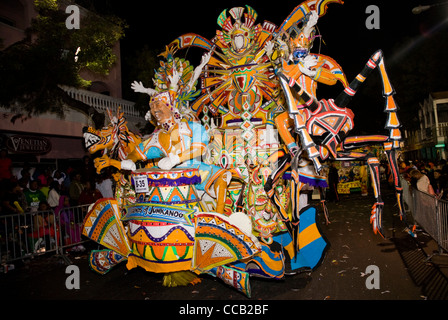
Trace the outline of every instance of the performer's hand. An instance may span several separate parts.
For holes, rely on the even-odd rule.
[[[158,167],[164,170],[169,170],[181,162],[179,156],[171,153],[168,156],[162,159],[158,162]]]
[[[149,121],[147,122],[151,121],[152,116],[151,114],[151,110],[148,110],[144,117],[146,121]]]
[[[183,73],[183,66],[181,66],[179,72],[176,68],[176,66],[174,66],[173,69],[173,74],[167,76],[169,80],[170,84],[170,90],[177,92],[178,87],[178,83]]]
[[[268,56],[268,57],[272,57],[271,56],[273,52],[274,46],[274,42],[270,40],[266,42],[265,46],[265,50]]]
[[[149,88],[145,88],[141,81],[139,82],[135,81],[131,84],[131,88],[135,91],[133,92],[145,93],[151,96],[155,94],[157,92],[153,89]]]
[[[209,62],[211,55],[212,52],[210,51],[206,53],[202,56],[200,65],[199,66],[201,69]]]
[[[292,156],[293,157],[297,156],[301,151],[299,147],[298,146],[294,146],[289,149],[289,150]]]
[[[102,169],[103,169],[110,166],[110,158],[106,155],[101,156],[103,157],[95,158],[94,161],[94,165],[98,174],[100,174]]]
[[[305,67],[309,69],[317,65],[318,61],[318,60],[315,56],[311,55],[307,55],[307,56],[303,58],[303,63]]]
[[[310,55],[308,55],[302,59],[301,60],[299,66],[300,71],[304,74],[310,77],[314,77],[318,71],[311,69],[317,65],[317,60],[314,56]]]

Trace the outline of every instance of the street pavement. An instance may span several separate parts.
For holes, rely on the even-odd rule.
[[[371,208],[374,201],[373,194],[363,196],[359,194],[342,195],[340,203],[328,203],[331,224],[326,225],[319,209],[319,223],[322,233],[329,242],[330,246],[321,265],[311,272],[290,275],[279,281],[250,278],[251,297],[249,298],[214,277],[203,275],[201,283],[184,287],[167,288],[162,285],[162,275],[147,272],[140,268],[127,270],[125,264],[120,264],[105,275],[99,275],[90,270],[87,259],[88,252],[67,254],[71,263],[79,267],[80,274],[79,288],[68,289],[65,282],[71,273],[61,257],[53,256],[42,256],[23,263],[17,263],[15,269],[5,274],[0,274],[0,286],[3,299],[52,300],[133,300],[166,302],[178,300],[191,306],[198,303],[209,301],[232,303],[239,301],[248,303],[299,300],[305,301],[312,300],[401,300],[405,301],[444,300],[448,299],[448,282],[445,268],[448,264],[448,260],[442,255],[432,255],[437,252],[437,246],[431,238],[422,231],[418,232],[418,236],[415,240],[404,231],[405,227],[398,217],[394,194],[388,187],[383,187],[385,205],[383,219],[387,240],[374,234],[369,221]],[[91,243],[86,247],[96,249],[98,245]],[[319,205],[316,200],[313,204]]]

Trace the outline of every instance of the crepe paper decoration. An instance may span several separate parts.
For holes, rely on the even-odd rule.
[[[213,43],[205,38],[199,35],[192,33],[188,33],[181,36],[180,36],[173,41],[171,43],[168,47],[171,48],[175,48],[176,50],[179,48],[183,48],[191,46],[194,46],[208,50],[211,50],[213,47]]]
[[[207,271],[207,273],[220,279],[225,283],[246,295],[249,299],[251,296],[251,290],[249,280],[249,273],[227,266],[223,265],[222,266],[218,266],[211,269]]]
[[[311,269],[315,269],[322,261],[328,248],[328,242],[322,234],[316,221],[317,211],[315,207],[309,206],[310,207],[303,208],[300,213],[298,251],[293,263],[302,265]]]
[[[312,271],[321,264],[329,245],[316,222],[316,208],[307,205],[302,191],[306,188],[318,188],[325,218],[329,222],[323,189],[327,187],[322,164],[329,159],[366,161],[370,170],[375,199],[371,214],[371,221],[374,231],[384,237],[382,226],[382,202],[379,181],[378,156],[360,148],[380,145],[384,150],[389,160],[401,218],[405,220],[397,162],[401,134],[393,88],[389,80],[381,50],[373,54],[353,81],[349,83],[340,65],[331,57],[311,51],[315,39],[320,37],[316,25],[331,3],[343,4],[342,0],[306,0],[298,5],[279,27],[268,21],[257,23],[258,13],[248,5],[223,10],[217,19],[218,30],[212,41],[193,33],[182,34],[167,46],[154,77],[154,89],[144,87],[142,83],[134,82],[131,86],[134,91],[149,94],[152,102],[156,100],[167,103],[173,115],[163,123],[155,123],[157,128],[150,138],[137,145],[140,137],[129,132],[123,114],[108,112],[111,124],[101,130],[85,129],[85,142],[90,152],[106,150],[105,156],[95,160],[97,170],[110,165],[122,169],[115,197],[126,199],[103,199],[95,204],[83,224],[83,234],[106,246],[106,251],[92,253],[91,264],[98,273],[106,273],[122,257],[129,269],[139,266],[150,272],[165,273],[164,286],[177,286],[195,282],[201,273],[212,274],[250,297],[249,276],[281,280],[288,271]],[[379,71],[383,84],[387,135],[348,136],[354,125],[354,114],[347,106],[374,68]],[[199,65],[194,69],[187,59],[175,57],[177,51],[192,46],[202,48],[205,52]],[[172,150],[181,146],[183,151],[198,147],[206,161],[199,163],[196,158],[182,163]],[[342,92],[334,98],[322,99],[317,96],[317,85],[343,85]],[[135,162],[139,159],[168,170],[152,168],[135,170]],[[178,127],[181,145],[172,140],[174,135],[167,132]],[[144,119],[154,122],[149,111]],[[192,136],[200,136],[202,141],[193,141]],[[273,137],[276,128],[280,137]]]
[[[132,182],[135,187],[135,178],[143,175],[147,177],[147,182],[148,186],[181,186],[188,185],[197,184],[201,182],[201,178],[198,169],[185,169],[179,170],[173,169],[169,171],[162,170],[162,169],[153,168],[149,170],[147,169],[140,169],[132,172],[133,177]]]
[[[279,72],[280,81],[287,98],[288,108],[294,117],[296,130],[299,134],[300,142],[307,152],[309,157],[314,163],[317,173],[321,167],[319,159],[331,157],[336,160],[365,160],[370,167],[371,172],[375,173],[375,158],[366,152],[362,155],[349,152],[353,147],[354,138],[346,137],[353,124],[353,113],[345,108],[362,84],[374,69],[378,68],[383,84],[383,95],[386,101],[385,111],[388,115],[386,128],[390,133],[387,139],[374,135],[362,137],[357,137],[358,142],[362,141],[365,144],[356,143],[356,147],[374,145],[382,141],[384,149],[392,167],[397,168],[396,150],[400,149],[399,142],[401,138],[400,125],[397,114],[398,108],[393,97],[395,92],[389,80],[385,67],[382,50],[378,50],[370,58],[362,70],[348,86],[334,99],[318,101],[315,97],[309,95],[296,80],[287,75]],[[377,222],[373,224],[374,232],[385,238],[381,223],[382,209],[383,205],[379,188],[376,188],[373,218]],[[392,170],[397,200],[401,218],[407,224],[402,201],[402,188],[396,170]],[[293,90],[305,103],[305,107],[309,111],[304,113],[294,112],[297,99],[293,94]],[[287,117],[282,118],[276,118],[280,128],[280,135],[292,145],[291,139],[279,120]],[[372,184],[379,185],[378,174],[372,174]],[[300,115],[307,115],[305,122]],[[316,147],[320,149],[320,153],[316,154]],[[318,138],[313,140],[310,134]],[[314,118],[310,120],[312,114]]]
[[[163,286],[168,287],[186,286],[190,284],[195,284],[200,282],[198,275],[190,271],[176,271],[178,272],[174,272],[166,273],[163,278]]]
[[[251,276],[270,279],[282,279],[285,274],[285,257],[281,246],[278,242],[273,242],[269,245],[260,242],[261,248],[261,252],[260,252],[249,259],[241,260],[229,264],[232,268],[247,272]]]
[[[299,271],[315,270],[322,262],[329,247],[329,243],[322,234],[316,221],[316,208],[312,206],[307,206],[301,210],[300,215],[298,242],[298,247],[295,247],[291,234],[287,233],[278,234],[274,236],[274,241],[280,243],[289,257],[288,261],[290,263],[287,267],[288,270]]]
[[[194,213],[203,207],[192,183],[200,177],[197,169],[174,169],[167,171],[152,168],[133,172],[134,184],[139,176],[148,184],[144,202],[126,206],[126,214],[122,220],[128,222],[129,233],[129,239],[132,245],[133,253],[129,259],[128,269],[139,265],[148,271],[157,272],[172,272],[190,269],[195,237]]]
[[[143,263],[146,270],[154,272],[171,272],[181,270],[190,270],[194,241],[194,228],[176,224],[135,220],[130,220],[128,225],[129,229],[129,240],[132,245],[133,252],[132,256],[136,256],[144,260]],[[132,262],[129,262],[128,267],[134,266]]]
[[[116,199],[106,198],[98,200],[89,211],[84,219],[82,227],[82,234],[87,237],[111,250],[112,250],[125,257],[132,251],[129,244],[125,229],[120,219],[120,212]]]
[[[128,221],[128,232],[129,240],[132,246],[133,254],[128,263],[129,268],[139,264],[136,260],[141,262],[146,270],[154,272],[170,272],[189,269],[191,265],[191,261],[193,254],[193,247],[195,240],[195,227],[193,221],[193,215],[195,210],[174,206],[144,203],[127,206],[127,214],[123,217],[123,221]]]
[[[134,188],[139,191],[137,200],[138,204],[143,202],[148,203],[184,207],[190,209],[196,209],[200,211],[205,211],[205,205],[197,193],[195,185],[201,182],[200,170],[192,168],[172,169],[168,171],[154,168],[149,169],[142,169],[132,172],[132,179]]]
[[[252,229],[250,219],[245,213],[238,212],[234,213],[229,217],[221,214],[209,212],[200,212],[195,215],[196,221],[194,255],[192,262],[192,270],[196,270],[203,272],[218,266],[242,259],[248,258],[260,251],[260,245],[256,237],[252,235]]]
[[[191,264],[190,249],[184,251],[185,248],[168,247],[164,247],[165,252],[161,251],[155,252],[153,251],[154,247],[147,246],[148,252],[147,251],[143,257],[138,251],[139,249],[136,245],[133,249],[137,250],[128,256],[128,261],[125,267],[129,270],[137,267],[141,267],[148,272],[161,273],[166,273],[184,271],[190,270]],[[184,250],[179,254],[183,254],[182,256],[177,253],[178,249]]]
[[[92,127],[87,127],[83,128],[83,135],[85,142],[85,146],[91,155],[102,150],[107,150],[109,155],[116,154],[119,159],[122,160],[126,159],[129,154],[133,152],[136,146],[141,143],[142,137],[138,134],[134,133],[128,129],[126,120],[122,111],[119,107],[115,116],[111,110],[107,109],[107,112],[110,124],[98,130]]]
[[[146,221],[150,221],[166,223],[179,224],[191,227],[194,226],[193,220],[194,218],[194,212],[197,210],[185,208],[178,206],[168,205],[149,203],[139,203],[135,204],[126,206],[126,214],[122,217],[122,221],[137,220]]]
[[[326,176],[317,175],[313,169],[309,166],[305,166],[297,169],[301,169],[297,171],[298,179],[298,181],[304,184],[307,184],[314,187],[320,187],[324,188],[328,187]],[[286,171],[283,175],[282,179],[288,180],[292,179],[291,178],[291,173],[290,171]]]
[[[270,167],[260,165],[249,169],[249,183],[245,187],[244,193],[241,196],[248,200],[245,201],[243,206],[245,211],[251,218],[253,230],[251,231],[263,242],[269,245],[272,241],[272,234],[286,229],[276,207],[272,205],[270,200],[264,188],[266,181],[272,173],[272,171]],[[288,203],[289,189],[285,187],[285,189],[279,197],[282,207],[288,207]]]
[[[92,250],[89,255],[89,264],[91,269],[97,273],[103,275],[107,273],[115,266],[121,262],[126,261],[126,257],[119,254],[112,250],[105,249],[103,250]]]
[[[210,112],[214,117],[221,117],[222,126],[230,125],[232,120],[237,119],[241,120],[238,127],[243,130],[242,135],[244,145],[242,150],[243,156],[247,154],[253,158],[253,144],[249,142],[254,138],[254,129],[257,124],[256,119],[269,119],[267,105],[272,106],[271,102],[277,101],[279,92],[276,88],[276,81],[267,56],[263,47],[266,42],[270,39],[275,28],[271,23],[255,24],[257,13],[250,6],[233,8],[223,11],[219,17],[217,23],[222,29],[217,31],[217,35],[214,42],[209,51],[213,54],[204,70],[202,81],[203,94],[193,102],[190,109],[198,114]],[[195,40],[202,39],[199,35],[188,34],[178,38],[169,45],[181,49],[197,44]],[[209,122],[211,118],[207,116],[204,121]],[[210,124],[204,123],[205,127]]]
[[[332,3],[336,3],[343,4],[343,1],[339,0],[309,0],[303,2],[295,8],[279,27],[278,30],[286,30],[295,24],[299,22],[312,10],[318,13],[319,17],[325,15],[328,4]]]
[[[142,176],[144,178],[146,174],[148,178],[148,190],[144,195],[143,202],[149,202],[147,203],[173,205],[203,211],[205,207],[194,185],[201,182],[200,170],[196,169],[172,169],[170,172],[161,174],[157,169],[152,169]]]

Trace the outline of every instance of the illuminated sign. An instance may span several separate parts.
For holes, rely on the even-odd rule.
[[[8,150],[15,153],[26,154],[43,154],[48,153],[51,149],[51,142],[47,138],[35,136],[21,135],[13,135],[7,138],[6,145]]]

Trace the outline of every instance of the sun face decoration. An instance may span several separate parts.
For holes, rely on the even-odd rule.
[[[224,10],[220,15],[217,22],[222,29],[217,31],[217,36],[220,41],[228,47],[223,49],[224,53],[233,55],[236,57],[241,57],[257,49],[256,47],[257,42],[255,41],[261,32],[261,25],[254,25],[257,15],[257,14],[250,6],[246,6],[248,12],[244,14],[244,23],[242,20],[244,9],[243,7],[236,7],[229,10],[230,17],[226,15],[227,10]],[[232,24],[232,17],[236,21]]]

